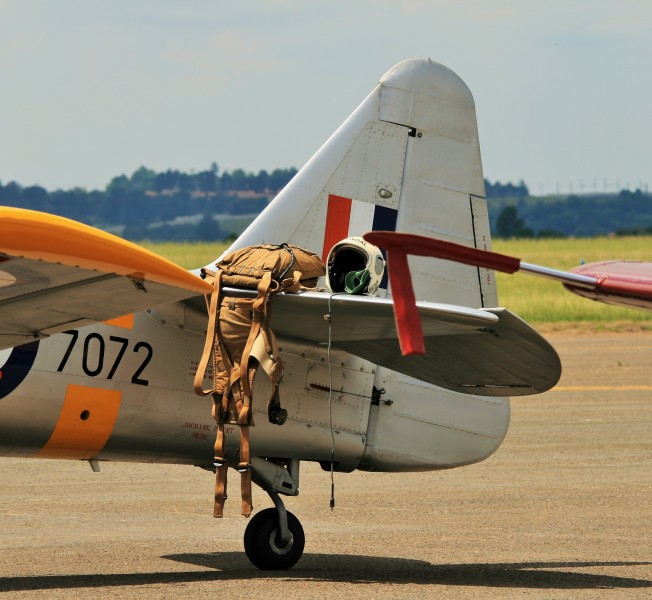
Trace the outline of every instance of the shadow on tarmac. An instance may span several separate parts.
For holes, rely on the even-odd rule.
[[[418,560],[350,555],[305,554],[296,566],[288,571],[261,571],[252,566],[243,553],[225,552],[199,554],[175,554],[161,557],[169,560],[204,568],[198,571],[178,571],[143,573],[47,575],[20,577],[0,577],[0,592],[32,590],[90,588],[171,584],[244,579],[274,579],[362,583],[412,584],[474,587],[577,590],[584,589],[627,589],[652,587],[652,581],[641,579],[583,572],[578,570],[652,565],[650,562],[548,562],[453,564],[440,565]]]

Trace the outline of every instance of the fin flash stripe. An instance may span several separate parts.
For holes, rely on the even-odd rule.
[[[325,262],[331,249],[335,244],[348,237],[349,226],[352,204],[352,199],[331,194],[329,193],[326,223],[322,256],[322,260]]]
[[[121,403],[121,395],[120,391],[69,384],[62,409],[50,439],[36,456],[40,458],[84,459],[94,458],[104,447],[110,436],[118,416]]]

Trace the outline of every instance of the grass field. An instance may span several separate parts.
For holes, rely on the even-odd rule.
[[[509,275],[498,273],[499,304],[508,308],[535,326],[549,330],[565,330],[577,327],[583,329],[616,331],[652,329],[652,312],[610,306],[581,298],[568,292],[558,283],[538,277],[523,274]],[[526,262],[566,270],[579,265],[582,258],[587,262],[616,259],[628,259],[652,262],[652,237],[589,238],[541,240],[530,239],[518,240],[494,240],[493,249],[498,252],[515,256]],[[163,244],[145,243],[144,246],[187,268],[195,268],[209,263],[224,251],[226,244],[188,243],[181,244],[167,243]]]
[[[138,242],[138,244],[174,262],[187,269],[192,269],[207,265],[221,255],[228,245],[227,243],[199,243],[189,242],[185,243],[165,242],[146,242]]]
[[[566,291],[561,284],[539,277],[523,274],[509,275],[498,273],[497,282],[500,304],[508,308],[532,324],[552,330],[565,329],[578,326],[584,329],[618,331],[652,329],[652,313],[640,310],[611,306],[582,298]],[[526,239],[522,240],[494,240],[493,247],[495,251],[517,257],[526,262],[566,270],[579,265],[582,258],[587,263],[605,260],[625,259],[652,262],[652,237],[602,237],[590,239],[586,238],[545,240]]]

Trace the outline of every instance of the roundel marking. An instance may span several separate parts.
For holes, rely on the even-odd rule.
[[[0,350],[0,399],[8,395],[16,389],[26,377],[34,363],[39,345],[39,340],[16,347]]]

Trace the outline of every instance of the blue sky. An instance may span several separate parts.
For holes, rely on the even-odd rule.
[[[525,181],[533,192],[583,190],[652,185],[652,4],[646,0],[457,0],[348,0],[251,0],[247,3],[209,0],[0,0],[0,181],[56,188],[103,188],[115,174],[130,174],[142,164],[154,169],[202,170],[215,161],[221,170],[239,168],[251,171],[301,166],[371,90],[385,71],[405,58],[424,55],[453,68],[465,81],[475,96],[485,176],[493,181]]]

